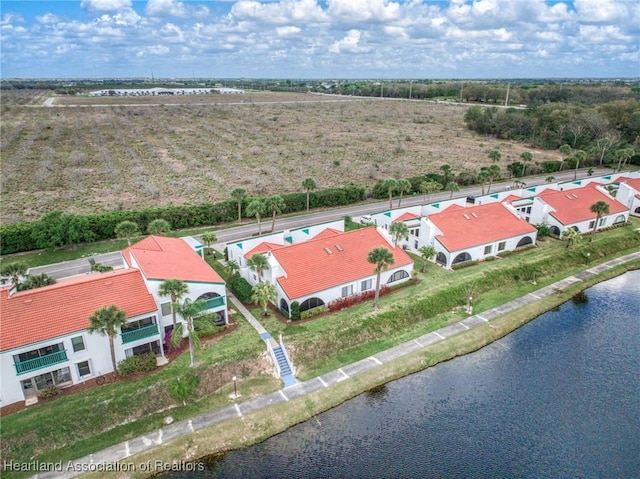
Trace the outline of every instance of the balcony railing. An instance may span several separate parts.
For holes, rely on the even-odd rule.
[[[15,363],[16,373],[19,375],[67,361],[66,350],[63,350],[36,358]]]
[[[125,331],[121,333],[122,340],[122,344],[128,343],[159,334],[157,324],[152,324],[133,330]]]
[[[225,304],[225,298],[222,296],[218,296],[220,297],[217,297],[206,300],[206,303],[203,310],[207,310],[222,306]]]

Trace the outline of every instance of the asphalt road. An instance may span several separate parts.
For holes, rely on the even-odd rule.
[[[34,275],[45,274],[57,280],[66,277],[89,273],[91,270],[91,260],[96,263],[100,263],[106,266],[111,266],[115,269],[123,267],[124,260],[120,251],[106,253],[60,263],[30,268],[27,274]]]

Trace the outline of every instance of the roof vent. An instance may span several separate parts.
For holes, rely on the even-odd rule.
[[[564,195],[570,200],[571,200],[574,198],[569,194]]]
[[[333,254],[332,253],[332,249],[331,251],[330,247],[324,247],[325,252],[329,255]]]
[[[471,214],[474,218],[478,218],[478,215],[474,212],[471,213]]]
[[[470,220],[471,218],[466,214],[463,215],[466,220]]]
[[[343,247],[340,244],[336,244],[334,245],[337,251],[343,251]]]
[[[578,196],[574,193],[572,193],[573,198],[576,198],[577,200]]]

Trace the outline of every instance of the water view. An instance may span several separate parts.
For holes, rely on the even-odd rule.
[[[640,477],[640,271],[634,271],[586,290],[586,301],[570,302],[542,316],[502,340],[479,351],[391,383],[357,397],[313,419],[253,447],[206,459],[207,470],[188,477],[253,478],[432,478],[464,478],[477,477],[538,478],[542,477],[623,478]],[[185,477],[171,473],[167,478]]]

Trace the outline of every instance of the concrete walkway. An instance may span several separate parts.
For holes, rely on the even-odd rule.
[[[563,289],[621,264],[640,259],[640,250],[593,267],[497,307],[472,316],[369,357],[304,382],[298,382],[291,387],[205,413],[188,420],[178,422],[71,462],[72,466],[70,470],[40,473],[32,477],[37,478],[70,478],[79,475],[82,469],[87,470],[88,465],[101,463],[112,464],[118,461],[123,461],[136,454],[146,451],[184,435],[279,404],[283,403],[328,387],[430,345],[446,339],[541,299]],[[230,296],[232,301],[241,312],[244,306],[236,304],[237,299]],[[253,318],[255,322],[254,327],[267,331]],[[247,314],[247,319],[253,316]]]

